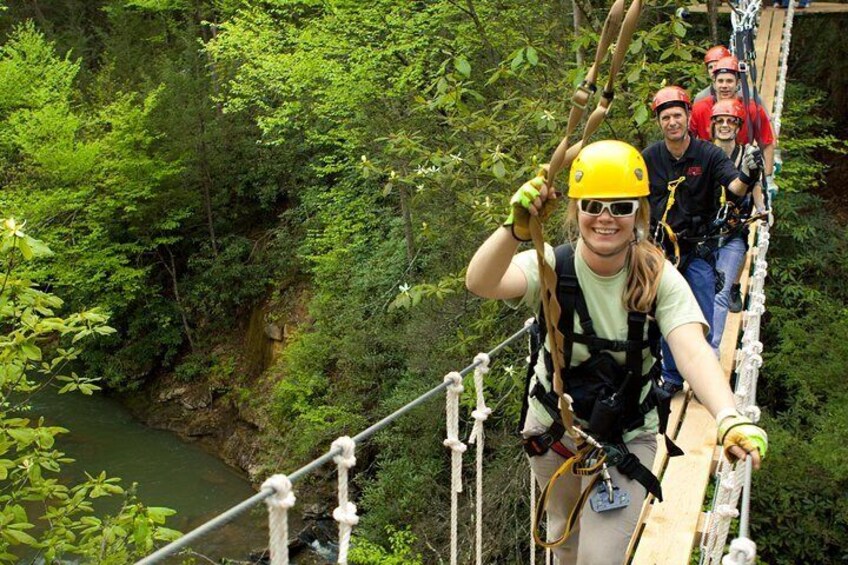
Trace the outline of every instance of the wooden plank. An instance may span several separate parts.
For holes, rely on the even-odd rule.
[[[680,422],[684,415],[687,405],[694,396],[688,392],[688,384],[686,391],[676,394],[672,401],[668,425],[669,437],[676,439]],[[654,503],[654,496],[649,494],[643,503],[638,525],[631,538],[626,554],[629,558],[639,540],[644,524],[649,518],[651,509]],[[657,435],[657,450],[651,472],[661,480],[669,459],[664,440],[661,435]]]
[[[795,16],[822,14],[844,13],[848,12],[848,4],[843,3],[823,2],[817,2],[813,1],[807,8],[799,8],[796,4]],[[707,14],[707,8],[706,4],[699,4],[685,7],[690,13]],[[729,15],[731,11],[729,7],[722,4],[719,8],[719,14]]]
[[[758,23],[757,34],[754,42],[757,65],[758,69],[761,69],[764,61],[764,58],[768,43],[769,36],[771,29],[771,23],[774,12],[765,8],[760,14],[760,18]],[[757,87],[761,86],[758,79]]]
[[[783,26],[785,18],[785,11],[775,11],[772,21],[768,44],[764,59],[760,59],[758,54],[758,60],[765,62],[761,68],[760,93],[763,102],[763,106],[771,113],[773,108],[773,103],[779,68],[781,42]],[[771,8],[772,12],[776,9]]]
[[[709,468],[715,446],[715,423],[712,417],[702,405],[693,400],[689,403],[677,443],[686,453],[685,457],[670,459],[663,481],[663,492],[666,502],[654,505],[650,512],[650,519],[646,522],[632,561],[633,565],[685,564],[689,562],[692,548],[696,540],[696,532],[706,488],[709,481]]]

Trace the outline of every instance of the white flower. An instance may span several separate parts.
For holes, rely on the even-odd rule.
[[[449,156],[453,161],[458,162],[464,162],[464,160],[461,156],[461,152],[456,154],[450,154]]]
[[[410,285],[406,283],[400,285],[399,289],[401,293],[407,293],[410,289]]]
[[[545,121],[555,121],[555,114],[550,111],[546,110],[542,112],[541,120]]]

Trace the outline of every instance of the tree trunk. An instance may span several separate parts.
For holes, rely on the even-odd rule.
[[[718,8],[721,0],[708,0],[707,2],[710,36],[712,45],[719,45],[718,24]]]
[[[585,22],[585,16],[583,13],[581,8],[576,1],[572,1],[573,15],[573,27],[575,38],[579,35],[581,28]],[[576,63],[578,67],[582,67],[584,63],[585,57],[584,49],[581,46],[576,53]]]
[[[174,298],[181,316],[183,327],[190,346],[191,351],[195,352],[195,345],[185,309],[181,301],[181,297],[179,291],[177,274],[174,256],[169,247],[164,246],[169,256],[167,262],[163,256],[159,252],[160,260],[171,278],[172,284],[172,290],[174,294]]]
[[[415,254],[414,245],[414,239],[413,235],[411,213],[409,207],[407,190],[405,186],[399,185],[399,193],[404,225],[404,229],[406,244],[407,258],[408,262],[412,262]]]
[[[203,110],[201,107],[199,116],[200,126],[200,131],[198,145],[198,165],[200,169],[201,183],[201,188],[206,215],[211,247],[215,258],[218,254],[217,241],[214,226],[214,220],[212,208],[211,195],[213,184],[208,164],[208,153],[205,138],[206,127],[204,118],[202,114]]]

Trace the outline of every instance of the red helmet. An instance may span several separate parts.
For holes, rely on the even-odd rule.
[[[717,61],[712,70],[712,76],[714,77],[720,73],[726,73],[730,72],[738,75],[740,72],[739,62],[737,58],[731,55],[732,56],[724,57]]]
[[[676,106],[684,107],[688,112],[691,108],[691,102],[687,92],[682,88],[678,86],[668,86],[659,90],[655,95],[652,102],[651,108],[655,115],[667,107]]]
[[[715,118],[719,116],[728,116],[736,118],[738,119],[740,124],[745,121],[746,113],[743,104],[737,97],[733,99],[729,99],[717,101],[712,107],[711,118]]]
[[[722,45],[718,45],[708,49],[704,57],[704,64],[707,65],[712,62],[716,62],[723,58],[732,56],[731,51],[726,47]]]

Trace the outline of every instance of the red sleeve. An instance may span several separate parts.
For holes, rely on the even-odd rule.
[[[773,131],[769,117],[762,105],[758,106],[759,122],[760,127],[757,138],[757,143],[760,148],[774,143],[774,136]]]
[[[690,134],[697,138],[709,141],[711,140],[710,123],[710,117],[712,106],[712,98],[699,100],[693,107],[690,122]]]

